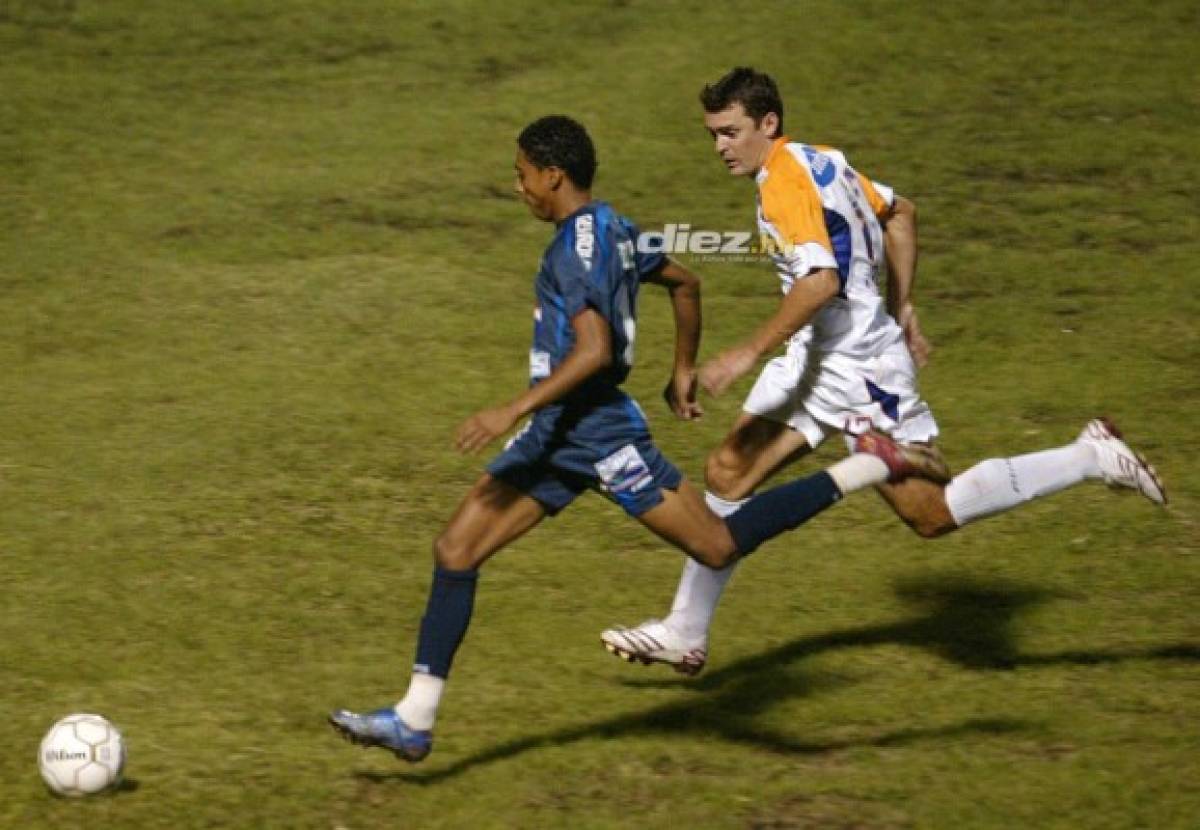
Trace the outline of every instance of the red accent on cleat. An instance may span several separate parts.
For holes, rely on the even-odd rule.
[[[894,483],[910,477],[921,477],[943,485],[951,479],[949,469],[939,451],[934,448],[920,444],[900,444],[884,433],[872,428],[858,435],[855,441],[855,452],[873,455],[883,461],[889,470],[889,482]]]

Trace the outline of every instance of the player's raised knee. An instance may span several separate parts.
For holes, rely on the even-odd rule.
[[[713,539],[706,539],[688,545],[686,551],[692,558],[709,568],[722,569],[733,563],[738,556],[734,546],[729,540]]]

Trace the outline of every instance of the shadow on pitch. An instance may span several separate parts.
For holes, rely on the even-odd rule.
[[[1135,659],[1200,660],[1200,646],[1188,644],[1141,650],[1072,651],[1043,655],[1021,655],[1015,643],[1014,623],[1019,615],[1060,595],[1034,587],[995,582],[988,583],[949,577],[905,581],[896,586],[896,594],[915,609],[914,615],[896,622],[862,626],[801,638],[757,655],[744,658],[692,681],[679,680],[624,682],[627,686],[684,688],[700,693],[694,697],[594,723],[558,729],[499,744],[440,768],[387,773],[358,772],[358,778],[377,783],[399,780],[425,785],[459,775],[475,766],[506,760],[528,751],[593,739],[604,739],[632,735],[672,734],[713,739],[783,754],[816,755],[858,746],[893,746],[973,734],[1002,734],[1024,730],[1028,724],[1005,718],[978,718],[947,726],[902,729],[858,740],[811,742],[758,726],[757,715],[779,702],[829,691],[849,681],[804,674],[797,664],[807,657],[839,649],[895,644],[926,650],[962,667],[974,670],[1006,670],[1021,666],[1106,664]]]

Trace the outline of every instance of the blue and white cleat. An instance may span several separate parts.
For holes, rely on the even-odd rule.
[[[328,719],[333,728],[349,741],[362,746],[377,746],[392,751],[397,757],[412,763],[422,761],[431,751],[433,738],[432,730],[413,730],[403,721],[392,707],[386,707],[368,713],[358,714],[344,709],[333,712]]]

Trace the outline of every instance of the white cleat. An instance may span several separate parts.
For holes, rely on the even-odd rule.
[[[660,663],[672,666],[676,672],[690,676],[696,675],[703,669],[707,659],[706,640],[702,638],[694,640],[688,640],[660,620],[648,620],[634,628],[615,627],[602,632],[601,641],[605,649],[615,656],[630,662],[640,662],[645,665]]]
[[[1141,454],[1133,452],[1122,439],[1122,434],[1108,418],[1102,417],[1089,422],[1079,437],[1078,441],[1092,448],[1095,453],[1105,483],[1114,488],[1129,488],[1137,491],[1156,504],[1162,505],[1167,503],[1167,496],[1163,482],[1156,471]]]

